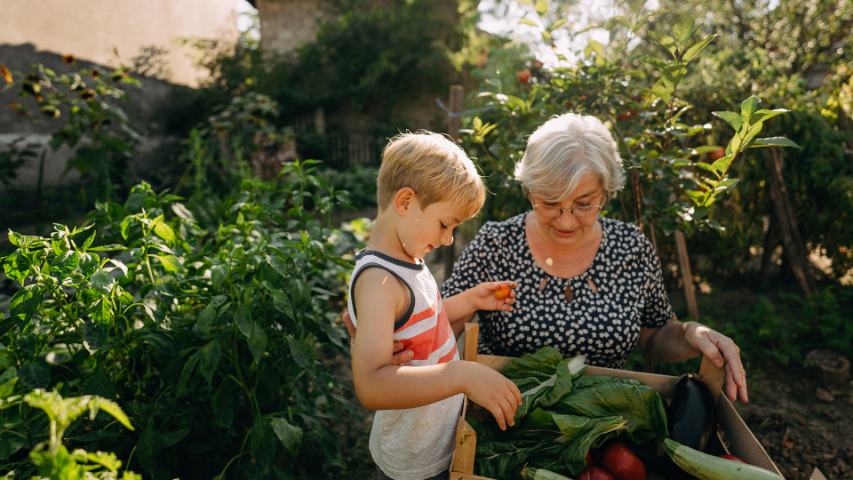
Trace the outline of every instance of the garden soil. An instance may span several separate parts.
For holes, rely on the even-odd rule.
[[[780,368],[752,368],[748,373],[750,403],[745,405],[737,403],[737,410],[784,475],[787,480],[808,479],[816,466],[830,480],[853,479],[853,389],[853,380],[846,385],[827,388],[819,383],[814,372],[799,366]]]

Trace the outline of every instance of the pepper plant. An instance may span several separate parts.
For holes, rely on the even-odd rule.
[[[19,286],[0,322],[0,356],[14,395],[36,388],[57,388],[63,396],[92,394],[120,402],[138,427],[133,433],[108,426],[93,432],[70,427],[65,437],[76,445],[106,445],[133,468],[152,478],[313,477],[342,475],[346,465],[342,446],[356,442],[355,433],[338,420],[357,416],[348,382],[338,380],[347,348],[337,318],[349,261],[341,257],[356,245],[350,233],[332,230],[320,221],[346,200],[346,195],[327,186],[316,174],[317,162],[297,161],[286,164],[275,181],[245,179],[236,192],[223,199],[207,198],[188,203],[168,192],[157,193],[145,182],[134,187],[125,202],[100,202],[83,227],[57,225],[49,238],[9,232],[16,250],[2,260],[3,273]],[[30,432],[37,420],[25,412],[0,410],[5,429],[16,433],[0,438],[0,461],[26,474],[25,448],[35,442]]]

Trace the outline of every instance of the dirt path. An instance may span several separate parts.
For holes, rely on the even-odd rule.
[[[808,479],[815,466],[830,480],[853,479],[853,385],[853,381],[843,386],[827,390],[833,398],[819,399],[816,393],[819,385],[812,371],[794,366],[774,369],[766,368],[753,370],[749,380],[750,404],[738,407],[741,415],[788,480]]]

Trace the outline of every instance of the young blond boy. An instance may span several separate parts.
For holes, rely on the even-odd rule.
[[[518,388],[498,372],[476,363],[459,360],[454,332],[461,332],[465,320],[478,310],[510,310],[515,295],[499,301],[494,294],[505,282],[485,283],[442,301],[436,282],[423,262],[424,256],[436,248],[453,243],[453,229],[477,213],[485,201],[485,187],[473,164],[460,147],[441,135],[428,132],[398,134],[385,148],[377,182],[378,212],[366,249],[359,253],[350,283],[348,313],[357,330],[352,347],[352,369],[356,394],[363,407],[376,410],[369,443],[371,454],[378,468],[377,477],[399,480],[418,480],[446,477],[454,445],[454,433],[464,394],[490,412],[503,430],[514,423],[515,410],[522,400]],[[392,365],[392,350],[395,340],[414,353],[414,359],[402,365]]]

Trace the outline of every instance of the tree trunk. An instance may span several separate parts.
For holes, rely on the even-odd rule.
[[[463,111],[464,103],[464,87],[460,85],[451,85],[449,95],[449,108],[450,112],[448,116],[448,135],[456,142],[460,142],[459,132],[461,128],[461,118],[458,114]],[[456,236],[453,243],[446,248],[441,250],[442,254],[442,262],[444,266],[444,276],[445,280],[450,277],[455,259],[456,255]]]
[[[766,284],[770,278],[771,272],[770,270],[774,251],[779,242],[778,236],[778,221],[774,215],[771,214],[767,231],[765,234],[760,271],[761,284]]]
[[[784,182],[782,153],[779,149],[773,148],[765,159],[765,164],[768,171],[768,183],[771,196],[782,239],[786,263],[788,263],[795,278],[801,289],[806,296],[811,296],[815,291],[814,283],[809,268],[806,251],[799,232]]]

